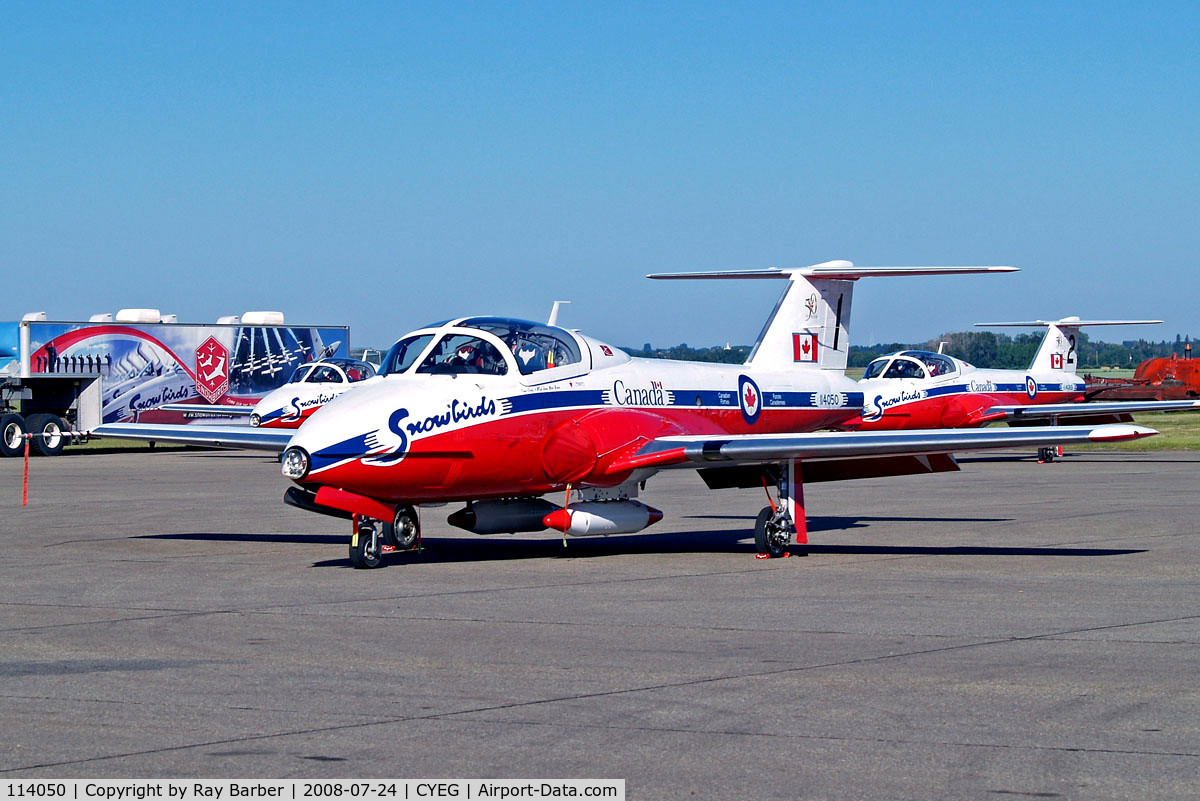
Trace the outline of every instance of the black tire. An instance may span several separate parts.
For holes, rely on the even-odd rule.
[[[7,457],[23,456],[24,445],[25,421],[19,414],[9,413],[0,416],[0,455]]]
[[[372,538],[372,528],[364,525],[356,537],[352,537],[349,548],[349,559],[354,567],[360,569],[371,569],[379,567],[382,561],[379,546],[384,541],[383,536]],[[372,539],[376,540],[376,546],[372,548]]]
[[[786,552],[790,538],[790,532],[785,535],[774,521],[776,514],[775,510],[768,506],[761,510],[756,519],[754,535],[757,553],[766,554],[773,558],[782,557]]]
[[[398,508],[393,522],[384,524],[383,531],[386,542],[400,550],[411,550],[418,545],[420,538],[420,525],[418,513],[414,507],[409,505],[403,505]]]
[[[63,421],[55,414],[35,414],[26,418],[27,432],[33,435],[31,442],[31,453],[43,456],[55,456],[61,453],[66,442],[65,427]]]

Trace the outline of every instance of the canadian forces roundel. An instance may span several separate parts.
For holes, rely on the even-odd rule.
[[[1033,377],[1027,375],[1026,382],[1026,391],[1029,398],[1032,399],[1036,398],[1038,387],[1037,383]]]
[[[757,385],[750,377],[743,375],[739,377],[739,404],[744,418],[747,424],[753,425],[757,420],[761,411],[761,393]]]

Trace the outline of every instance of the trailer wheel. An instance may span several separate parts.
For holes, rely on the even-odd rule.
[[[19,414],[9,413],[0,416],[0,455],[7,457],[13,457],[22,455],[24,446],[25,422]]]
[[[31,442],[31,452],[43,456],[55,456],[61,453],[66,441],[63,421],[55,414],[36,414],[26,418],[27,432],[33,435]]]

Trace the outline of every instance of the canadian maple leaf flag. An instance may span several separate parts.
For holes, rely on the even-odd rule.
[[[804,334],[794,333],[793,338],[794,362],[809,362],[813,363],[817,362],[817,335],[809,333]]]

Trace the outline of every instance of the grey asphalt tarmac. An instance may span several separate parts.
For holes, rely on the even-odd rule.
[[[477,537],[444,524],[451,507],[424,511],[426,549],[369,572],[348,567],[345,523],[284,507],[277,464],[259,455],[159,451],[34,459],[28,508],[20,506],[21,461],[0,459],[0,777],[78,778],[625,778],[631,799],[1179,799],[1200,797],[1200,454],[1080,454],[1040,467],[1026,454],[963,460],[963,473],[809,486],[812,545],[809,557],[756,562],[749,534],[762,491],[708,491],[691,472],[657,476],[641,499],[666,511],[666,519],[642,534],[568,542],[540,535]]]

